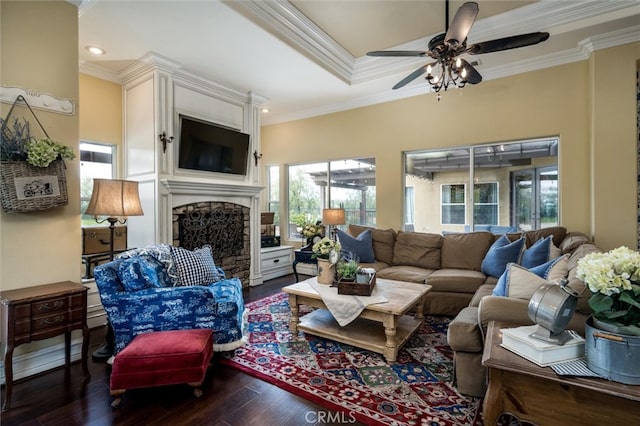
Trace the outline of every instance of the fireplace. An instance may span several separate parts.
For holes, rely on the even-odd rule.
[[[207,244],[211,246],[216,265],[223,268],[227,276],[239,278],[245,287],[249,285],[251,273],[251,266],[250,209],[238,204],[226,202],[197,202],[172,208],[172,223],[173,245],[192,250]]]
[[[211,246],[216,265],[224,269],[227,277],[236,277],[242,281],[243,287],[260,285],[263,281],[260,258],[260,212],[259,195],[263,188],[261,186],[218,181],[197,181],[182,179],[161,179],[160,201],[158,205],[159,240],[189,249],[200,247],[206,244]]]

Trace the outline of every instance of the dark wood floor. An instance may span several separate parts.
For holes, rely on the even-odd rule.
[[[220,364],[215,356],[206,378],[202,398],[194,398],[188,386],[184,385],[132,390],[126,392],[120,409],[112,409],[110,405],[112,399],[109,393],[110,365],[89,360],[91,379],[85,382],[80,363],[73,364],[68,378],[62,368],[14,383],[11,410],[0,415],[1,426],[22,425],[192,425],[288,425],[341,424],[337,417],[324,408],[251,376]],[[262,285],[245,290],[245,302],[253,301],[279,292],[282,287],[295,282],[293,274],[269,281]],[[92,330],[90,352],[98,348],[103,341],[104,329]],[[347,415],[344,424],[351,424]]]

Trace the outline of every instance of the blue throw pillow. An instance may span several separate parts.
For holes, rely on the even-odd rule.
[[[153,257],[148,255],[142,255],[123,260],[118,266],[117,273],[120,280],[123,286],[126,291],[137,291],[154,287],[161,287],[170,281],[163,264]]]
[[[512,243],[505,234],[493,243],[482,262],[481,266],[481,270],[484,274],[496,277],[500,277],[504,272],[508,263],[518,262],[525,243],[525,238],[522,237]]]
[[[364,231],[355,238],[343,231],[336,229],[336,233],[341,246],[342,253],[345,254],[351,258],[356,258],[357,262],[367,263],[371,263],[375,262],[375,257],[372,244],[372,239],[371,230],[368,229]]]
[[[555,259],[553,259],[541,265],[529,269],[525,268],[528,271],[546,280],[551,280],[566,276],[567,270],[567,256],[562,256]],[[506,296],[507,292],[508,282],[510,278],[511,264],[509,264],[504,272],[500,277],[492,292],[493,295],[498,296]]]
[[[552,253],[553,246],[552,235],[538,240],[530,247],[523,252],[519,264],[529,269],[545,263],[555,257]],[[558,254],[559,256],[559,249]]]

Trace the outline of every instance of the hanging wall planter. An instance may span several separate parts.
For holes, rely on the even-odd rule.
[[[20,95],[13,104],[6,118],[0,127],[0,197],[3,210],[8,213],[37,211],[67,205],[68,197],[64,159],[71,159],[76,158],[72,148],[54,141],[50,138],[33,111],[24,98]],[[20,101],[25,103],[46,137],[39,139],[31,137],[28,121],[11,118],[15,106]]]

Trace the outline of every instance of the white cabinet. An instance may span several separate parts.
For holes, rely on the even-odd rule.
[[[278,246],[276,247],[261,248],[261,268],[264,281],[294,273],[293,272],[292,264],[293,260],[293,246]]]

